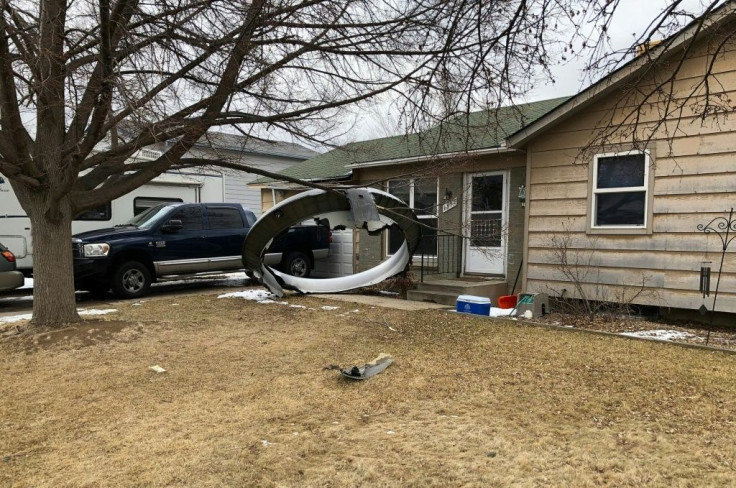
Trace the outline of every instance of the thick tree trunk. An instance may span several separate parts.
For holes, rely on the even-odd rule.
[[[64,199],[60,204],[59,212],[49,221],[43,194],[31,194],[26,196],[26,209],[30,218],[33,244],[34,288],[33,312],[32,325],[58,327],[66,324],[81,321],[76,309],[74,286],[71,228],[72,216],[69,205]]]

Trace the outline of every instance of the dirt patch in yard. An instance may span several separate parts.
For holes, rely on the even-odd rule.
[[[538,328],[434,310],[402,311],[293,295],[272,304],[212,296],[191,296],[121,305],[108,319],[131,325],[94,344],[69,345],[63,341],[27,353],[21,338],[0,340],[0,485],[45,486],[495,486],[726,486],[736,477],[736,357],[660,344]],[[393,354],[395,361],[386,371],[364,382],[350,382],[325,366],[362,364],[382,352]],[[150,370],[160,364],[165,374]]]
[[[89,319],[80,324],[56,330],[49,330],[33,333],[27,329],[25,323],[23,329],[18,329],[17,337],[9,343],[24,349],[28,352],[32,352],[38,349],[58,348],[63,349],[75,349],[108,343],[112,341],[118,341],[129,340],[136,336],[142,329],[140,325],[133,323],[116,320],[109,320]]]

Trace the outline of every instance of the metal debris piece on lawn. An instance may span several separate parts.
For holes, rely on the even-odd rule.
[[[382,353],[372,361],[366,364],[361,367],[357,366],[341,369],[341,375],[347,378],[357,380],[365,380],[383,371],[392,364],[393,360],[389,354],[384,354]]]

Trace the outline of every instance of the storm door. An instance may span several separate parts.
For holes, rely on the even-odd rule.
[[[465,273],[490,274],[505,274],[506,238],[506,215],[505,202],[507,201],[506,176],[504,172],[494,172],[492,173],[481,173],[467,174],[465,181],[466,194],[465,203]]]

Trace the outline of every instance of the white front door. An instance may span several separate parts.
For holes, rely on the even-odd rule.
[[[467,173],[465,179],[465,233],[465,273],[494,274],[505,274],[506,244],[506,212],[505,203],[507,199],[506,176],[505,172]]]

